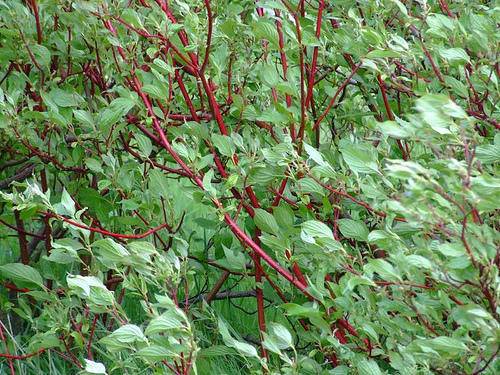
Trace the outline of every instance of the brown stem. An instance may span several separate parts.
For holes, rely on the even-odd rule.
[[[228,271],[224,271],[223,273],[216,283],[212,289],[207,295],[205,299],[208,304],[213,300],[220,289],[224,283],[228,278],[230,274]]]
[[[29,255],[28,244],[25,232],[24,223],[20,216],[20,212],[18,210],[14,210],[14,215],[17,227],[18,233],[19,246],[20,250],[21,262],[26,265],[29,264],[30,257]]]
[[[36,0],[30,0],[34,15],[36,24],[37,38],[37,43],[40,44],[42,43],[42,30],[40,20],[38,7],[37,2]]]

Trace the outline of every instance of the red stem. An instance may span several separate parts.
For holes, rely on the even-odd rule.
[[[284,50],[284,38],[282,28],[282,24],[279,19],[280,15],[280,11],[275,9],[275,14],[277,18],[275,22],[278,35],[278,41],[280,56],[281,63],[284,81],[288,81],[287,76],[288,67],[287,58],[286,54]],[[295,127],[293,123],[290,126],[290,136],[294,142],[296,138]],[[286,94],[285,98],[287,107],[291,107],[292,103],[292,99],[290,95]]]
[[[233,220],[228,213],[224,213],[224,219],[232,231],[239,239],[243,244],[249,247],[260,256],[272,268],[281,275],[287,280],[301,291],[304,295],[313,300],[316,299],[307,291],[307,287],[299,281],[291,274],[280,265],[273,259],[249,237],[244,233],[241,229]],[[222,205],[219,202],[218,206],[222,209]]]
[[[280,187],[277,193],[275,198],[272,203],[271,206],[277,206],[279,203],[283,195],[282,195],[286,187],[288,180],[288,179],[286,176],[282,181],[280,185]]]
[[[62,216],[47,212],[46,215],[59,219],[70,224],[79,228],[85,229],[94,232],[99,233],[103,235],[115,238],[126,239],[141,239],[146,237],[164,228],[169,228],[169,224],[163,224],[154,228],[152,228],[145,232],[140,234],[123,234],[111,232],[101,229],[93,227],[88,226],[66,218]]]
[[[207,12],[208,31],[207,36],[206,46],[204,59],[201,67],[199,71],[199,75],[203,75],[208,63],[209,59],[211,43],[213,26],[213,17],[210,4],[210,0],[204,0],[205,5]]]
[[[204,75],[200,75],[200,79],[202,83],[203,87],[208,98],[210,107],[213,115],[218,125],[220,131],[222,135],[227,135],[229,134],[227,130],[226,126],[223,120],[222,115],[220,111],[220,108],[216,100],[212,89]]]
[[[4,283],[4,286],[8,289],[15,292],[24,293],[30,292],[30,289],[26,288],[19,288],[15,285],[10,283]]]
[[[340,190],[335,189],[329,185],[322,182],[317,178],[310,174],[309,176],[324,188],[335,194],[337,194],[346,198],[363,207],[372,213],[384,218],[388,215],[384,212],[376,210],[367,203],[363,201],[359,200],[355,198],[349,194]],[[396,221],[406,222],[406,219],[402,218],[395,218]]]
[[[40,354],[46,351],[47,350],[42,348],[35,352],[23,355],[13,355],[5,353],[0,353],[0,358],[7,358],[13,360],[23,360]]]
[[[381,77],[381,76],[380,72],[377,76],[377,81],[380,89],[388,119],[392,121],[396,120],[395,119],[395,118],[389,103],[386,91],[385,83],[383,81]],[[402,140],[396,140],[398,146],[402,154],[402,156],[405,161],[408,160],[409,156],[405,150],[401,141]]]
[[[262,282],[262,278],[263,274],[260,262],[261,262],[261,258],[258,254],[254,252],[252,257],[255,265],[255,274],[254,278],[257,285],[255,289],[256,293],[257,313],[258,317],[259,333],[260,333],[261,343],[264,340],[263,333],[266,332],[265,309],[264,302],[264,296],[262,288],[258,286]],[[263,345],[261,344],[261,353],[264,358],[268,359],[268,355]],[[260,231],[257,229],[254,235],[254,239],[257,243],[259,240]]]
[[[211,290],[207,295],[205,299],[208,304],[212,303],[211,302],[214,298],[230,275],[230,271],[224,271],[224,272]]]
[[[316,130],[319,126],[321,122],[328,114],[335,103],[336,99],[345,88],[362,64],[362,62],[360,62],[352,68],[351,74],[348,76],[337,90],[332,98],[324,112],[320,115],[316,121],[316,122],[313,127],[313,130]]]
[[[99,315],[97,313],[94,317],[89,335],[88,341],[87,344],[87,354],[89,359],[92,360],[93,360],[92,348],[92,344],[96,326],[98,319]]]
[[[0,338],[4,343],[5,345],[6,355],[10,355],[7,341],[5,336],[4,335],[2,325],[4,324],[0,322]],[[12,358],[8,358],[8,361],[11,375],[15,375],[15,371]]]
[[[455,15],[451,12],[447,3],[446,0],[439,0],[440,7],[443,13],[447,14],[450,18],[455,18]]]
[[[28,243],[26,237],[26,232],[24,228],[24,223],[20,216],[20,212],[18,210],[14,210],[14,215],[17,227],[18,234],[18,238],[20,250],[21,262],[26,265],[29,263],[30,257],[28,246]]]
[[[306,290],[306,286],[301,283],[292,276],[289,272],[284,269],[275,261],[250,238],[245,234],[233,220],[228,213],[224,213],[224,219],[234,234],[238,237],[241,242],[249,247],[265,260],[272,268],[284,277],[300,290],[305,295],[309,298],[314,299],[314,297]],[[198,176],[194,174],[173,149],[166,137],[153,110],[150,102],[146,95],[141,90],[140,84],[136,76],[133,76],[134,85],[134,89],[140,96],[147,108],[149,116],[152,118],[154,127],[160,135],[161,144],[171,155],[181,167],[184,170],[189,174],[191,178],[200,189],[205,190],[202,181]],[[207,94],[210,93],[209,98],[211,97],[214,105],[212,109],[219,109],[207,83],[203,76],[201,78],[207,89]],[[224,210],[223,206],[219,201],[214,198],[213,201],[217,208]],[[216,114],[217,112],[222,122],[220,112],[214,111],[214,117],[218,117]]]
[[[302,44],[302,32],[298,16],[292,9],[288,3],[288,1],[282,1],[289,11],[293,17],[296,31],[299,48],[299,58],[300,80],[300,105],[301,117],[299,131],[297,137],[299,142],[298,151],[300,155],[302,144],[302,140],[304,136],[305,126],[306,109],[305,102],[305,72],[304,51],[304,47]]]
[[[36,24],[37,38],[37,43],[40,44],[42,43],[42,32],[40,20],[38,7],[37,2],[36,0],[30,0],[34,15]]]
[[[305,105],[307,109],[309,107],[312,96],[313,88],[315,81],[314,79],[317,67],[317,62],[319,47],[315,45],[313,52],[311,67],[309,76],[307,96],[306,95]],[[316,23],[316,37],[319,41],[321,30],[322,18],[322,14],[324,9],[325,3],[324,5],[324,0],[320,0],[319,5]]]
[[[427,48],[426,48],[424,43],[422,41],[422,48],[424,52],[424,53],[428,59],[434,72],[441,84],[445,85],[445,82],[441,73],[439,69],[435,63],[434,60],[431,55]]]
[[[21,233],[21,230],[17,227],[4,221],[5,220],[0,219],[0,223],[12,229],[18,231],[16,232]],[[45,236],[39,235],[31,232],[25,231],[22,232],[22,233],[28,236],[29,236],[41,239],[45,239]]]

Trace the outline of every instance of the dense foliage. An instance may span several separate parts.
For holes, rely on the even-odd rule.
[[[402,0],[211,0],[0,0],[0,373],[11,374],[217,374],[234,373],[315,374],[493,374],[499,370],[499,267],[500,149],[498,93],[500,8],[490,1]]]

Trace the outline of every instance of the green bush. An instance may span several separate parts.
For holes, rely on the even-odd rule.
[[[500,241],[497,212],[500,207],[499,63],[499,6],[490,1],[314,0],[188,0],[0,1],[0,374],[201,374],[258,373],[281,374],[498,374]]]

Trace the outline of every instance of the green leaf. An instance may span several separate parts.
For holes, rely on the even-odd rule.
[[[153,148],[152,143],[149,137],[147,137],[141,134],[136,134],[134,137],[143,156],[148,157],[149,157],[151,153]]]
[[[133,108],[135,104],[131,99],[125,98],[118,98],[113,100],[107,108],[100,114],[99,121],[99,126],[103,129],[108,129],[112,125],[113,125],[117,122]]]
[[[64,264],[68,264],[74,262],[79,262],[78,250],[83,249],[83,246],[77,241],[73,239],[68,238],[64,238],[52,242],[52,249],[47,259],[53,262]]]
[[[323,158],[323,157],[319,151],[306,143],[304,143],[304,148],[310,159],[312,159],[317,164],[322,166],[326,166],[328,165]]]
[[[145,331],[146,336],[162,333],[173,330],[180,330],[185,328],[182,322],[174,311],[169,311],[152,320]]]
[[[235,148],[232,141],[231,137],[223,135],[216,134],[212,134],[212,139],[214,146],[218,149],[221,154],[228,157],[232,157],[235,151]]]
[[[168,179],[162,171],[158,169],[154,169],[149,172],[149,188],[155,195],[160,196],[164,198],[169,198],[170,186]]]
[[[168,358],[177,357],[180,355],[168,349],[163,346],[157,345],[152,345],[147,347],[140,349],[135,355],[141,358],[151,361],[160,361]]]
[[[59,339],[55,334],[48,332],[41,332],[37,333],[30,337],[28,347],[31,352],[35,352],[41,349],[47,349],[55,347],[60,347],[61,343]]]
[[[223,245],[222,245],[226,259],[228,267],[235,270],[245,270],[246,268],[246,259],[244,255],[240,250],[236,250],[230,249]]]
[[[406,138],[410,136],[410,131],[405,128],[395,121],[384,121],[386,122],[379,123],[377,126],[380,131],[385,135],[394,138],[398,139],[402,139]]]
[[[93,287],[95,288],[107,290],[102,281],[96,277],[92,276],[68,275],[66,279],[69,289],[82,298],[89,298],[91,294],[91,291]]]
[[[218,324],[220,333],[226,345],[235,349],[242,355],[248,357],[252,357],[259,358],[257,351],[252,345],[239,341],[233,338],[230,334],[226,324],[219,318]]]
[[[233,347],[241,354],[247,357],[252,357],[259,358],[257,351],[254,346],[251,345],[244,342],[238,341],[237,342],[236,340],[232,342],[232,347]]]
[[[65,212],[62,213],[68,215],[72,217],[73,217],[76,211],[75,204],[75,203],[72,198],[66,190],[64,187],[63,190],[61,199],[61,203],[64,208]]]
[[[336,367],[330,371],[330,375],[350,375],[350,368],[344,365],[341,365]]]
[[[462,342],[456,339],[448,337],[440,336],[430,340],[431,345],[434,349],[445,352],[457,354],[467,351],[467,346]]]
[[[276,29],[275,25],[268,21],[263,19],[259,19],[258,21],[253,24],[253,32],[257,40],[261,40],[263,39],[271,43],[276,44],[278,40],[278,33]]]
[[[298,186],[300,190],[306,193],[316,193],[322,195],[324,194],[324,190],[322,186],[313,179],[308,177],[304,177],[306,178],[301,178],[298,182]]]
[[[49,93],[55,103],[60,107],[73,107],[78,106],[82,101],[83,103],[83,98],[75,92],[72,92],[59,89],[54,89]]]
[[[395,51],[387,50],[371,50],[366,56],[366,58],[370,59],[377,58],[396,58],[401,56],[401,54]]]
[[[368,237],[369,231],[366,225],[362,221],[349,219],[339,219],[338,221],[339,229],[343,236],[360,241],[367,241]]]
[[[293,303],[286,303],[281,306],[286,310],[287,315],[292,316],[304,317],[311,318],[321,318],[323,314],[319,311],[317,307],[308,306],[304,305],[300,305]]]
[[[280,227],[284,230],[293,226],[295,218],[294,217],[294,213],[292,209],[287,205],[282,205],[275,207],[273,210],[273,215],[279,227]]]
[[[97,362],[91,361],[93,360],[84,359],[85,363],[85,367],[84,371],[87,373],[92,374],[106,374],[106,369],[103,363]]]
[[[340,149],[341,153],[344,160],[352,171],[356,173],[364,173],[369,174],[376,173],[380,173],[379,171],[377,159],[377,153],[374,147],[370,145],[366,144],[354,144],[346,142],[342,142]]]
[[[158,85],[147,84],[142,87],[142,91],[147,94],[156,99],[165,99],[168,95],[168,91],[163,88],[158,86]]]
[[[496,134],[494,140],[494,144],[481,145],[476,148],[476,157],[484,164],[491,164],[496,163],[500,161],[500,134]]]
[[[257,227],[263,231],[269,233],[277,235],[279,232],[279,227],[273,215],[262,209],[255,209],[254,221]]]
[[[425,122],[435,131],[440,134],[450,134],[451,132],[450,127],[453,125],[448,108],[455,108],[456,105],[445,95],[429,94],[419,98],[416,102],[416,108],[420,113]]]
[[[128,258],[130,254],[126,248],[122,245],[116,242],[110,238],[100,240],[96,241],[91,246],[98,249],[97,254],[105,261],[121,263],[127,264],[129,260]]]
[[[450,358],[457,357],[461,355],[467,351],[467,345],[463,342],[457,339],[443,336],[440,336],[432,339],[418,340],[414,342],[416,344],[425,351],[427,348],[433,350],[437,352],[441,355],[446,358]]]
[[[405,5],[400,1],[398,0],[390,0],[394,3],[395,3],[399,10],[403,15],[407,17],[408,16],[408,12]]]
[[[19,263],[11,263],[0,266],[0,273],[4,279],[9,279],[16,284],[19,283],[23,284],[27,284],[30,286],[36,286],[42,288],[44,288],[43,280],[39,272],[34,268],[30,266]]]
[[[362,276],[358,276],[351,275],[348,279],[347,287],[349,290],[353,290],[359,285],[363,285],[376,286],[376,285],[373,281],[366,277]]]
[[[142,331],[141,328],[136,325],[130,324],[125,324],[116,330],[106,337],[106,339],[112,339],[120,343],[133,343],[137,341],[143,342],[147,341],[147,340]]]
[[[164,61],[161,59],[157,58],[152,62],[156,65],[155,66],[159,68],[162,73],[167,74],[173,74],[174,72],[173,67],[169,65]]]
[[[373,360],[369,360],[363,359],[356,364],[356,367],[359,375],[382,375],[382,373],[377,363]]]
[[[379,274],[384,280],[401,281],[401,277],[390,263],[383,259],[370,259],[365,267],[364,266],[365,271],[371,274],[375,272]]]
[[[103,170],[101,164],[98,160],[90,158],[86,158],[88,159],[85,159],[85,165],[92,171],[96,173],[103,173]]]
[[[417,267],[417,268],[432,269],[432,262],[430,261],[426,258],[422,256],[416,255],[408,255],[410,256],[406,256],[406,259],[410,265]]]
[[[467,254],[466,253],[464,246],[460,243],[454,242],[456,243],[447,243],[441,244],[435,247],[439,252],[446,256],[451,257],[461,257]]]
[[[51,54],[49,50],[44,46],[40,44],[36,44],[29,47],[39,65],[40,65],[45,68],[49,68],[51,58]]]
[[[281,356],[282,354],[278,344],[275,341],[275,337],[265,332],[262,333],[264,340],[262,340],[262,344],[264,348],[268,350]]]
[[[93,117],[91,113],[87,111],[78,109],[74,109],[73,112],[75,119],[79,121],[81,123],[90,127],[94,127],[95,122]]]
[[[288,116],[281,112],[273,108],[269,108],[271,109],[268,109],[259,116],[258,115],[257,120],[267,122],[274,124],[284,124],[288,123],[289,120]]]
[[[450,48],[448,49],[440,49],[439,51],[440,55],[452,65],[457,64],[464,64],[470,62],[469,57],[465,51],[461,48]]]
[[[302,232],[306,235],[314,238],[318,237],[319,238],[327,238],[334,239],[333,233],[331,229],[327,225],[322,222],[315,220],[310,220],[302,223]]]
[[[342,244],[333,238],[333,232],[331,237],[326,231],[325,227],[318,228],[318,225],[314,225],[311,227],[307,226],[301,230],[300,237],[305,243],[313,244],[318,246],[323,252],[328,253],[338,251],[343,249]],[[319,229],[321,230],[321,234],[318,233],[314,234]]]
[[[123,19],[125,21],[136,28],[143,28],[142,23],[137,12],[128,6],[122,13],[121,16]]]
[[[211,181],[212,181],[214,174],[214,172],[211,168],[204,176],[202,181],[204,189],[210,194],[210,195],[215,196],[217,195],[217,191],[214,186],[213,186]]]
[[[278,323],[272,322],[269,325],[269,331],[273,337],[273,341],[277,344],[280,349],[286,349],[293,346],[293,340],[292,336],[288,330],[282,325]]]

